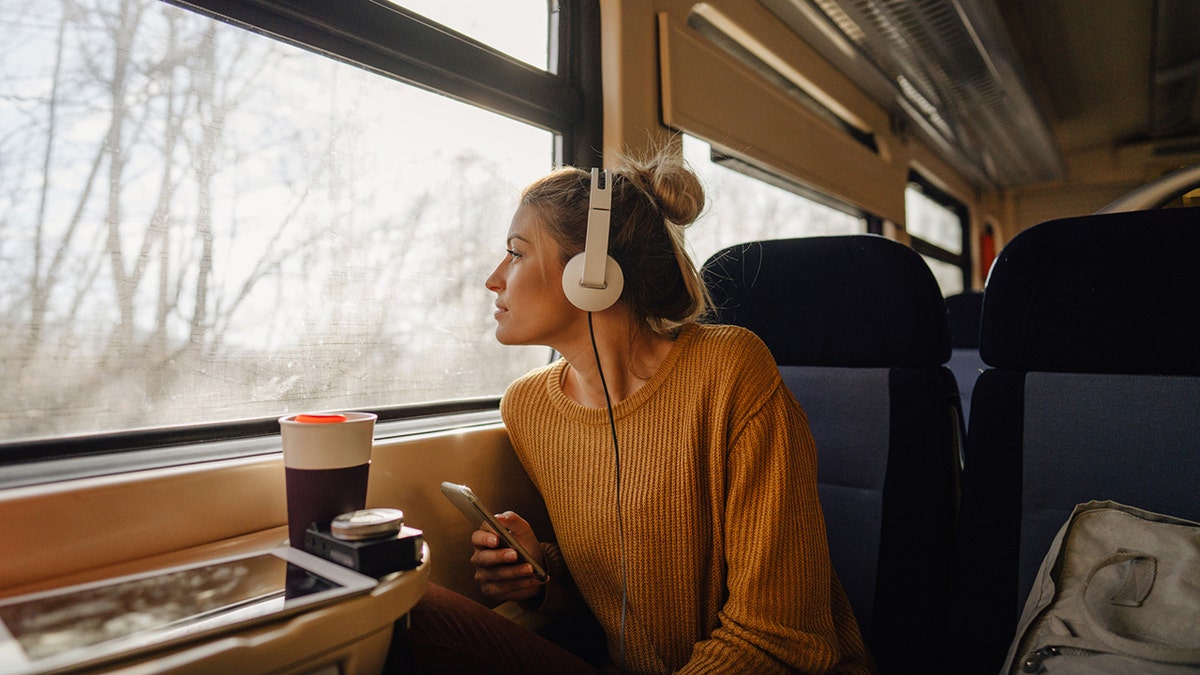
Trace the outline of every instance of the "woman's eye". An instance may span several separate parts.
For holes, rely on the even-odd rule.
[[[510,248],[505,250],[512,259],[516,259],[522,257],[520,253]]]

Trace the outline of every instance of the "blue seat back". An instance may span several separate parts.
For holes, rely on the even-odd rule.
[[[946,364],[954,374],[959,388],[964,419],[969,421],[971,398],[975,382],[985,366],[979,351],[979,340],[982,310],[983,293],[979,291],[967,291],[946,297],[945,301],[949,315],[952,347],[950,361]]]
[[[1104,498],[1193,520],[1200,519],[1200,357],[1200,209],[1169,209],[1071,218],[1043,223],[1020,234],[1002,251],[990,275],[984,298],[980,350],[988,368],[976,382],[969,430],[956,561],[957,578],[951,621],[954,668],[963,672],[996,672],[1001,666],[1021,609],[1050,541],[1077,503]]]
[[[928,624],[944,616],[958,476],[957,388],[952,375],[943,365],[951,352],[945,304],[929,268],[914,250],[873,234],[764,241],[730,247],[714,255],[704,266],[705,280],[714,298],[713,322],[742,325],[756,332],[772,351],[785,382],[805,409],[818,450],[818,481],[833,565],[848,594],[866,641],[883,672],[898,671],[927,656]]]

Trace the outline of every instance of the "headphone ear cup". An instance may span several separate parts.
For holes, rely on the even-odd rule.
[[[617,302],[623,289],[623,273],[618,263],[610,256],[606,256],[605,288],[590,288],[582,284],[585,253],[580,253],[570,259],[564,268],[562,282],[563,291],[570,302],[579,309],[591,312],[597,312],[608,308]]]

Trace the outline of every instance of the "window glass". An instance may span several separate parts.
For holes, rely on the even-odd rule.
[[[906,229],[908,233],[955,255],[962,254],[963,228],[962,219],[951,209],[927,196],[920,190],[911,186],[906,189],[905,203],[906,207]]]
[[[928,256],[922,256],[928,265],[934,276],[944,297],[948,297],[963,292],[964,288],[963,272],[960,266],[942,261]]]
[[[963,254],[963,240],[966,223],[960,213],[966,212],[962,206],[933,188],[926,188],[923,181],[917,178],[907,186],[905,194],[906,216],[905,228],[912,240],[912,246],[924,257],[935,277],[944,296],[952,295],[963,291],[969,266],[969,256]],[[930,190],[937,198],[926,193],[926,189]]]
[[[548,20],[549,4],[547,0],[455,0],[451,3],[444,0],[389,0],[395,4],[407,8],[458,32],[484,43],[537,68],[546,69],[548,64]]]
[[[686,230],[686,238],[695,263],[700,266],[713,254],[730,245],[751,241],[806,236],[866,233],[865,219],[821,204],[797,194],[711,162],[711,147],[707,142],[685,135],[683,139],[684,158],[701,180],[706,192],[706,208],[697,222]]]
[[[548,349],[502,347],[495,342],[491,295],[482,284],[504,252],[504,235],[520,188],[551,168],[553,134],[154,0],[97,0],[42,3],[0,1],[0,295],[0,438],[10,440],[273,416],[301,410],[352,409],[497,394],[515,377],[548,359]]]

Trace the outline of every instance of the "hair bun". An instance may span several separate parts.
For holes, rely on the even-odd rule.
[[[695,221],[703,209],[705,201],[703,188],[694,173],[678,160],[673,160],[668,162],[658,163],[653,169],[653,193],[666,219],[680,226],[686,226]]]
[[[704,190],[698,178],[680,159],[664,151],[646,160],[626,159],[623,173],[648,196],[667,221],[679,226],[687,226],[694,222],[703,210],[705,203]]]

